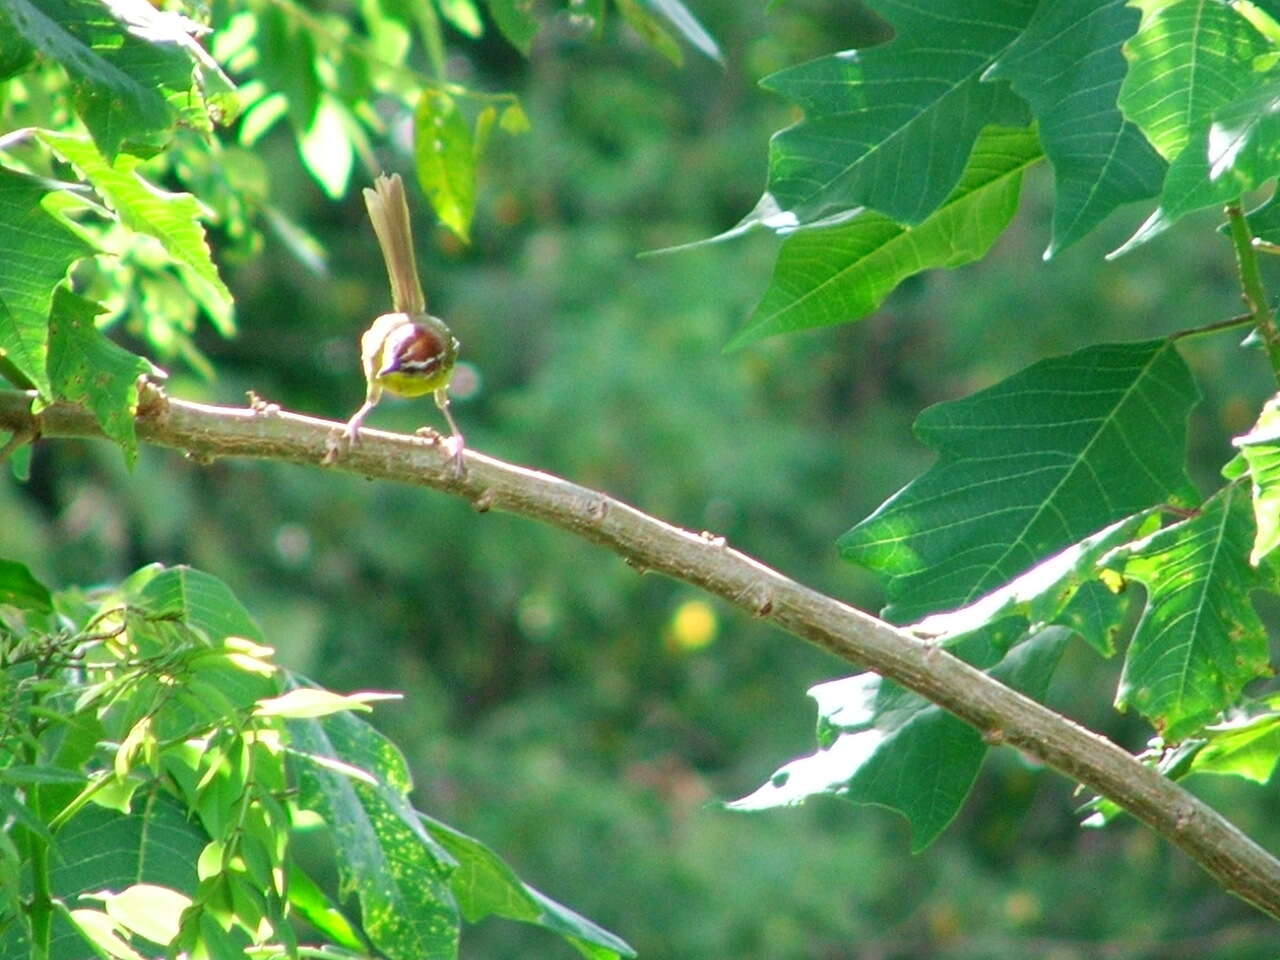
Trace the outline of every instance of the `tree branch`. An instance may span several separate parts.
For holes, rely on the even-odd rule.
[[[245,409],[210,406],[167,398],[157,387],[144,385],[137,420],[138,437],[153,444],[183,451],[200,461],[232,456],[283,461],[438,489],[466,498],[481,512],[497,509],[537,518],[612,550],[640,571],[654,570],[706,590],[860,668],[868,668],[920,694],[977,728],[990,745],[1009,744],[1112,800],[1188,854],[1225,889],[1280,919],[1280,862],[1206,804],[1111,742],[1002,684],[935,646],[838,600],[801,585],[727,545],[721,537],[679,529],[608,496],[548,474],[506,463],[467,449],[461,477],[450,469],[450,448],[439,440],[364,429],[360,443],[330,466],[322,463],[342,424],[285,412],[259,401]],[[0,390],[0,428],[52,437],[100,437],[103,433],[91,413],[61,402],[31,415],[32,393]]]

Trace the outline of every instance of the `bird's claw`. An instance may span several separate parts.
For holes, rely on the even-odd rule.
[[[449,468],[452,478],[456,481],[460,481],[465,477],[466,471],[464,460],[465,449],[463,438],[460,434],[456,434],[449,439],[453,449],[449,461]]]
[[[359,424],[348,423],[343,429],[331,432],[326,441],[326,452],[322,460],[322,465],[331,465],[350,453],[351,449],[359,442]]]

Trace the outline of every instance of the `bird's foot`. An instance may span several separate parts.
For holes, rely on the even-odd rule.
[[[452,451],[449,462],[449,467],[452,477],[456,481],[460,481],[465,477],[466,471],[464,460],[465,447],[463,438],[461,434],[454,434],[449,440]]]
[[[331,432],[326,440],[326,451],[321,463],[325,465],[332,465],[349,454],[351,450],[359,441],[359,424],[353,421],[340,430],[335,430]]]

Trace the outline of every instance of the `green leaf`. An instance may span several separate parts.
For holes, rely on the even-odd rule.
[[[87,805],[57,832],[58,856],[51,858],[50,893],[70,906],[79,906],[80,896],[105,890],[119,892],[139,883],[155,884],[192,897],[196,887],[195,863],[209,836],[188,818],[186,809],[168,794],[153,790],[136,803],[132,814],[123,814],[95,805]],[[54,922],[50,957],[81,958],[87,956],[81,933],[61,917]],[[21,932],[12,927],[0,933],[0,957],[6,958],[29,955],[30,947],[21,942]]]
[[[371,711],[370,702],[401,698],[399,694],[371,692],[361,692],[345,695],[318,688],[305,687],[291,690],[280,696],[259,701],[254,711],[256,716],[275,716],[291,718],[310,718],[326,716],[343,711]]]
[[[644,0],[645,3],[670,24],[691,44],[713,60],[723,63],[724,59],[717,43],[681,0]]]
[[[1128,651],[1116,701],[1120,710],[1133,706],[1152,721],[1167,743],[1178,742],[1197,732],[1235,702],[1246,683],[1270,672],[1267,633],[1249,599],[1250,591],[1268,585],[1268,577],[1249,565],[1247,557],[1254,538],[1254,525],[1247,490],[1233,483],[1214,495],[1196,516],[1171,526],[1134,545],[1117,550],[1106,563],[1148,587],[1147,604]]]
[[[976,730],[921,697],[870,673],[818,685],[808,692],[818,703],[820,729],[829,731],[817,753],[787,763],[754,793],[728,805],[730,809],[746,811],[798,804],[815,795],[834,795],[859,803],[883,805],[902,814],[912,826],[912,852],[926,848],[955,817],[973,785],[988,747]],[[1038,700],[1042,698],[1071,631],[1055,626],[1019,646],[990,671],[992,676]],[[993,646],[987,636],[970,637],[951,645],[951,652],[981,668],[1000,658],[999,645]]]
[[[324,93],[319,99],[312,123],[299,138],[299,147],[305,165],[330,198],[339,199],[345,195],[354,163],[353,149],[347,125],[346,107],[334,97]]]
[[[24,610],[30,610],[39,613],[50,613],[53,609],[52,595],[48,589],[33,576],[25,565],[14,561],[0,559],[0,603]]]
[[[1055,172],[1056,197],[1052,240],[1044,255],[1046,259],[1083,237],[1120,205],[1158,194],[1165,174],[1165,163],[1134,124],[1124,118],[1116,101],[1128,68],[1119,47],[1138,27],[1139,13],[1123,0],[1066,0],[1057,3],[1041,4],[1026,31],[999,57],[984,79],[1005,79],[1030,103],[1035,114],[1041,142]]]
[[[943,205],[918,226],[904,226],[875,211],[866,211],[835,227],[802,229],[784,240],[770,285],[748,324],[729,345],[734,348],[772,335],[857,320],[873,312],[893,289],[908,277],[930,268],[955,267],[981,258],[1007,226],[1017,207],[1023,171],[1042,156],[1034,131],[988,127],[978,140],[963,176]]]
[[[1121,106],[1171,162],[1158,208],[1111,257],[1117,257],[1158,236],[1188,212],[1229,201],[1273,177],[1280,168],[1280,149],[1276,145],[1280,128],[1274,115],[1280,100],[1280,72],[1258,73],[1258,67],[1271,64],[1272,45],[1241,12],[1218,0],[1181,0],[1152,12],[1126,49],[1132,64],[1121,97]]]
[[[1256,82],[1252,67],[1254,59],[1268,53],[1271,46],[1246,18],[1222,0],[1180,0],[1152,5],[1136,34],[1123,48],[1130,67],[1122,85],[1118,102],[1126,117],[1137,125],[1164,158],[1171,161],[1179,155],[1198,132],[1206,131],[1213,112],[1251,89]]]
[[[657,17],[647,9],[640,0],[614,0],[619,12],[627,23],[642,40],[678,67],[683,64],[683,52],[680,46],[664,28]]]
[[[318,885],[295,863],[290,862],[287,887],[290,906],[308,923],[338,945],[359,952],[367,952],[367,947],[354,926]]]
[[[539,22],[532,14],[533,0],[488,0],[489,11],[499,29],[512,45],[525,55],[529,53],[533,40],[539,29]]]
[[[55,847],[55,841],[44,820],[36,816],[25,804],[21,802],[13,791],[0,789],[0,813],[15,826],[20,825],[28,830],[51,847]],[[3,834],[4,840],[8,840],[13,828],[11,825]],[[3,851],[0,851],[0,861],[3,861]],[[0,887],[9,885],[0,881]],[[10,778],[6,777],[4,782],[10,782]]]
[[[1280,544],[1280,395],[1266,402],[1254,428],[1246,435],[1234,439],[1234,444],[1240,448],[1252,481],[1252,499],[1256,530],[1254,543],[1250,555],[1250,563],[1255,567]]]
[[[127,464],[132,467],[137,455],[135,422],[138,400],[138,379],[151,368],[146,361],[108,340],[96,327],[95,318],[104,308],[73,293],[65,287],[59,287],[55,294],[49,329],[49,375],[54,395],[90,409],[108,437],[120,445]]]
[[[415,114],[414,152],[418,179],[441,221],[465,242],[469,242],[469,231],[475,208],[475,159],[471,129],[451,96],[429,88],[423,90]]]
[[[17,32],[6,12],[4,7],[0,5],[0,81],[7,80],[24,72],[35,62],[36,49]]]
[[[1263,203],[1247,214],[1247,218],[1251,234],[1256,238],[1275,245],[1280,245],[1280,195],[1274,194]],[[1219,229],[1225,233],[1228,229],[1228,224],[1223,224]]]
[[[396,748],[372,728],[349,713],[338,713],[319,720],[287,720],[291,765],[295,770],[302,806],[319,814],[332,829],[342,893],[359,897],[364,930],[379,951],[392,960],[456,957],[459,931],[458,909],[447,884],[455,861],[428,833],[405,797],[411,785],[406,764]],[[376,781],[375,785],[347,776],[315,758],[362,769]]]
[[[472,0],[436,0],[442,16],[453,26],[465,35],[473,39],[477,39],[483,35],[483,26],[478,9]]]
[[[85,908],[66,911],[66,916],[89,944],[96,948],[98,956],[112,960],[144,960],[143,956],[131,947],[121,935],[121,931],[115,921],[103,911]]]
[[[130,603],[144,610],[153,618],[176,620],[199,632],[211,641],[220,641],[228,637],[243,637],[261,644],[262,636],[260,629],[227,586],[211,575],[187,566],[167,567],[151,565],[134,573],[122,585],[122,591]]]
[[[911,626],[914,631],[924,636],[945,637],[972,633],[1008,617],[1020,617],[1037,629],[1053,623],[1072,627],[1100,652],[1109,653],[1112,641],[1106,631],[1118,622],[1123,612],[1123,604],[1106,603],[1107,598],[1116,596],[1097,582],[1097,566],[1104,555],[1136,538],[1140,531],[1158,521],[1158,508],[1132,515],[1079,542],[1037,565],[1007,584],[967,606],[953,611],[931,615]],[[1092,583],[1102,589],[1090,597],[1087,605],[1073,606],[1079,590]]]
[[[1140,229],[1132,244],[1152,237],[1165,226],[1195,210],[1228,202],[1272,179],[1280,170],[1280,75],[1273,72],[1254,88],[1216,110],[1209,125],[1196,131],[1187,147],[1171,164],[1161,199],[1161,207]]]
[[[958,184],[976,138],[987,125],[1025,126],[1029,120],[1026,105],[1004,81],[982,82],[982,76],[1026,27],[1037,5],[1033,0],[1016,0],[977,7],[968,0],[940,0],[926,5],[898,0],[879,0],[871,5],[893,25],[897,35],[890,43],[863,51],[847,51],[779,72],[763,80],[761,85],[798,103],[807,114],[804,121],[776,134],[771,145],[767,193],[780,214],[759,221],[770,227],[795,227],[867,206],[903,223],[919,223],[944,202]]]
[[[147,24],[156,19],[149,8],[131,9],[130,17],[144,17],[146,22],[129,25],[114,16],[114,8],[94,0],[6,0],[9,19],[20,34],[40,51],[61,65],[71,77],[76,108],[102,152],[112,159],[126,142],[142,149],[155,150],[167,140],[179,116],[166,101],[167,93],[186,93],[192,90],[192,62],[187,52],[173,43],[156,43],[143,38]]]
[[[1206,728],[1201,735],[1207,741],[1196,754],[1190,768],[1190,773],[1200,773],[1239,776],[1263,785],[1270,779],[1280,758],[1280,714],[1270,712],[1263,715],[1236,722]]]
[[[510,103],[502,112],[499,121],[500,128],[509,135],[519,135],[529,132],[531,125],[527,115],[519,103]]]
[[[62,767],[44,764],[36,765],[18,764],[11,766],[0,768],[0,782],[14,785],[55,784],[71,785],[78,788],[84,785],[86,777],[83,773]]]
[[[195,197],[187,193],[169,193],[146,181],[137,171],[141,161],[133,156],[121,155],[110,165],[88,139],[41,130],[40,139],[81,172],[125,226],[136,232],[154,237],[179,266],[190,273],[214,299],[213,314],[230,313],[234,300],[214,265],[201,221],[210,215]]]
[[[450,877],[451,888],[466,920],[473,924],[491,914],[536,925],[570,939],[582,941],[597,948],[584,954],[601,959],[636,956],[634,950],[618,937],[524,883],[506,863],[484,844],[425,814],[419,814],[432,835],[457,861],[458,865]]]
[[[101,898],[107,914],[118,924],[157,944],[168,945],[177,937],[179,930],[179,917],[192,903],[189,896],[167,887],[155,884],[137,883]]]
[[[87,244],[43,209],[41,199],[49,190],[41,181],[0,167],[0,353],[47,398],[52,392],[47,370],[49,320],[55,287],[62,282],[74,261],[94,252]]]
[[[317,70],[316,41],[311,32],[292,20],[280,7],[268,6],[257,13],[260,51],[256,68],[258,75],[269,90],[283,94],[287,100],[290,123],[299,134],[311,128],[320,99],[322,86]]]
[[[1190,373],[1170,342],[1095,345],[1066,356],[1044,360],[975,395],[926,409],[914,424],[917,437],[940,454],[937,462],[839,540],[844,557],[888,577],[886,617],[905,623],[933,612],[965,606],[1003,585],[1041,561],[1122,518],[1167,501],[1191,506],[1198,498],[1186,474],[1186,417],[1198,398]]]

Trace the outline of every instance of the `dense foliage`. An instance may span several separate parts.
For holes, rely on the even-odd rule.
[[[872,601],[874,584],[814,558],[843,521],[838,553],[882,584],[885,616],[1028,693],[1113,733],[1170,776],[1231,775],[1212,787],[1259,840],[1275,840],[1260,802],[1233,784],[1269,781],[1280,749],[1266,618],[1280,528],[1275,390],[1280,343],[1257,257],[1279,243],[1274,202],[1244,208],[1279,173],[1274,125],[1280,11],[1267,2],[996,0],[761,12],[707,3],[702,22],[676,0],[310,4],[271,0],[159,9],[120,0],[0,0],[0,371],[35,403],[82,402],[125,454],[9,437],[16,481],[4,494],[0,578],[5,736],[0,754],[0,911],[5,955],[129,957],[164,947],[197,955],[322,955],[454,956],[461,924],[495,913],[551,929],[588,957],[629,955],[627,943],[526,885],[489,849],[442,821],[459,822],[538,873],[560,876],[590,911],[653,953],[778,956],[869,940],[869,955],[1025,956],[1019,937],[1101,938],[1148,917],[1135,957],[1169,934],[1216,955],[1262,956],[1243,906],[1194,919],[1177,908],[1202,882],[1168,867],[1176,896],[1117,880],[1164,857],[1138,833],[1105,864],[1060,870],[1076,840],[1065,791],[1017,838],[1034,780],[1014,757],[1000,757],[959,841],[914,864],[843,809],[784,823],[696,811],[714,795],[748,794],[730,806],[750,811],[830,794],[904,813],[915,849],[935,841],[965,804],[990,749],[977,733],[913,693],[868,675],[849,678],[680,588],[651,582],[521,520],[476,521],[465,507],[296,471],[160,461],[137,444],[138,377],[164,378],[175,395],[229,398],[245,387],[290,406],[345,416],[360,396],[353,338],[386,301],[354,190],[380,168],[410,168],[441,225],[425,255],[432,308],[448,316],[471,359],[454,391],[473,443],[601,487],[687,526],[713,529],[821,587]],[[634,264],[632,255],[707,235],[755,204],[719,241],[767,231],[782,237],[772,278],[744,326],[767,250],[749,238]],[[772,140],[764,196],[748,195],[766,130],[788,118],[739,86],[745,71],[800,109]],[[337,687],[406,686],[409,702],[378,717],[409,758],[355,714],[380,695],[326,693],[303,674]],[[750,788],[802,736],[795,692],[818,679],[818,749]],[[1107,218],[1133,200],[1155,209],[1126,241]],[[1046,267],[1030,262],[1037,213],[1052,199]],[[761,340],[869,317],[868,332]],[[905,893],[909,874],[928,871],[941,893]],[[1111,824],[1120,810],[1095,797],[1087,822]],[[915,275],[985,258],[984,273]],[[475,941],[500,952],[508,935],[483,926]],[[385,419],[412,428],[422,411],[404,405]],[[1226,208],[1223,231],[1195,211]],[[1032,211],[1015,219],[1027,178]]]

